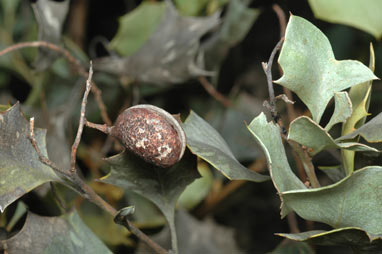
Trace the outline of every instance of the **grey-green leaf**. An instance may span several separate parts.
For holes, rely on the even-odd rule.
[[[345,122],[352,114],[352,105],[351,101],[347,92],[335,92],[334,96],[335,102],[335,109],[333,114],[328,124],[326,125],[325,130],[329,131],[335,124]]]
[[[169,168],[161,168],[145,162],[131,153],[125,152],[106,159],[107,164],[110,169],[110,173],[102,179],[102,181],[132,191],[145,197],[153,202],[163,212],[172,231],[173,250],[176,250],[176,236],[174,222],[175,205],[179,197],[186,187],[188,185],[200,176],[196,167],[196,157],[187,151],[181,161]],[[135,213],[139,213],[138,209]]]
[[[369,146],[355,142],[347,142],[345,143],[337,142],[332,138],[328,132],[307,116],[303,116],[295,119],[290,125],[290,131],[288,135],[288,139],[293,140],[311,149],[310,153],[313,157],[315,155],[324,149],[333,148],[338,148],[347,149],[355,151],[372,152],[378,152],[378,150]]]
[[[296,93],[299,97],[307,106],[311,112],[315,122],[319,123],[323,113],[330,99],[333,97],[334,93],[358,84],[364,82],[377,78],[369,68],[357,61],[348,60],[338,61],[335,58],[330,44],[327,38],[319,29],[309,22],[300,17],[292,15],[287,26],[284,44],[281,50],[278,61],[283,69],[284,74],[280,79],[275,82],[286,87]]]
[[[343,228],[331,230],[330,231],[318,230],[304,232],[292,234],[282,233],[278,233],[277,235],[296,241],[303,241],[312,244],[316,245],[335,246],[347,246],[359,251],[361,251],[357,253],[368,253],[372,254],[377,253],[382,249],[382,235],[373,235],[369,234],[361,229],[352,227],[346,227],[348,228]]]
[[[87,254],[113,254],[94,234],[82,221],[76,212],[69,213],[60,217],[43,217],[30,212],[27,217],[24,225],[20,232],[8,239],[0,241],[1,246],[7,246],[7,253],[12,254],[22,253],[27,254],[34,254],[38,253],[51,254],[76,254],[80,253]]]
[[[309,3],[316,17],[329,22],[338,23],[352,26],[365,31],[380,39],[382,35],[382,15],[380,15],[382,11],[382,1],[378,0],[368,0],[367,2],[356,0],[309,0]]]
[[[266,116],[262,113],[253,120],[248,127],[249,131],[252,133],[256,140],[263,150],[266,156],[271,177],[274,184],[279,193],[291,190],[305,190],[306,186],[301,182],[293,172],[289,165],[281,138],[280,131],[281,131],[279,126],[272,122],[267,122]],[[289,206],[284,201],[281,207],[281,214],[286,214],[290,211]],[[282,201],[282,196],[280,196]]]
[[[343,140],[352,139],[359,135],[369,142],[382,142],[382,127],[381,129],[382,123],[382,113],[379,113],[378,115],[373,118],[365,124],[360,127],[353,132],[347,135],[341,137],[337,139],[338,141]]]
[[[231,179],[242,179],[256,182],[260,182],[268,180],[270,176],[262,175],[253,171],[251,171],[239,163],[233,155],[225,141],[216,130],[194,112],[192,110],[182,126],[186,134],[188,146],[192,152],[206,161],[213,166],[228,178]]]
[[[39,161],[37,154],[35,150],[28,139],[29,131],[29,124],[22,114],[19,102],[5,112],[0,112],[0,197],[0,212],[4,211],[7,206],[23,195],[44,183],[50,181],[59,181],[58,177],[51,168],[45,165]],[[47,154],[46,150],[45,137],[46,131],[41,129],[35,129],[35,137],[41,151],[45,155]]]
[[[313,189],[289,191],[280,194],[286,204],[290,207],[300,216],[305,219],[325,223],[335,228],[348,227],[357,227],[365,231],[369,234],[382,234],[382,221],[380,218],[380,211],[382,211],[382,203],[379,195],[382,191],[381,180],[382,182],[382,167],[375,166],[371,166],[356,171],[351,175],[336,183],[329,186]]]

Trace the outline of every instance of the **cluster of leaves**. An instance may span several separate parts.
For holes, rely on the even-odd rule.
[[[205,199],[211,189],[212,175],[209,165],[227,179],[260,182],[272,180],[281,200],[281,217],[295,211],[302,219],[326,223],[335,229],[328,231],[317,230],[293,234],[278,234],[289,239],[316,244],[352,246],[355,250],[373,253],[381,248],[382,225],[378,215],[382,208],[379,196],[382,171],[380,166],[355,163],[355,152],[377,155],[381,152],[372,144],[382,142],[381,124],[382,113],[366,122],[370,100],[375,61],[372,45],[369,68],[357,61],[337,61],[327,38],[318,28],[303,18],[291,15],[287,26],[284,43],[278,60],[284,75],[275,82],[294,92],[308,108],[312,117],[301,116],[291,122],[286,140],[297,143],[306,157],[301,159],[308,174],[312,178],[309,159],[327,149],[339,149],[343,163],[323,170],[333,182],[329,185],[308,187],[297,177],[289,164],[282,139],[281,128],[276,124],[268,121],[262,112],[242,132],[232,133],[243,111],[246,96],[243,92],[233,107],[227,110],[223,123],[229,135],[222,135],[228,140],[243,140],[244,144],[253,144],[254,137],[267,158],[270,177],[253,171],[242,165],[239,160],[252,159],[254,153],[261,154],[256,150],[247,149],[239,144],[230,148],[226,140],[206,121],[192,110],[182,125],[187,137],[188,151],[179,163],[168,169],[155,167],[125,151],[105,159],[103,167],[109,173],[90,185],[114,204],[123,203],[122,207],[130,203],[136,206],[135,222],[143,226],[149,227],[168,224],[167,228],[153,238],[176,253],[228,253],[239,252],[235,244],[222,243],[217,236],[209,239],[205,232],[217,231],[233,240],[232,232],[209,221],[203,223],[196,221],[183,211],[176,213],[176,206],[191,209]],[[0,57],[1,67],[15,72],[33,86],[30,96],[23,104],[5,105],[0,114],[0,211],[6,215],[0,217],[0,227],[5,227],[7,234],[0,236],[0,249],[6,249],[9,254],[24,252],[27,248],[30,253],[111,253],[108,247],[121,244],[132,245],[128,231],[114,224],[111,218],[78,199],[68,197],[76,187],[40,161],[29,139],[29,125],[21,109],[29,115],[45,114],[38,124],[47,129],[36,129],[35,136],[42,153],[63,168],[69,168],[70,158],[68,123],[77,116],[71,114],[80,97],[81,89],[76,86],[59,93],[46,86],[53,81],[57,90],[76,80],[68,64],[56,53],[46,48],[22,57],[18,54]],[[241,41],[252,26],[261,11],[249,8],[243,1],[202,0],[198,1],[178,0],[168,1],[145,1],[120,19],[119,31],[107,47],[116,54],[94,60],[94,68],[101,73],[94,81],[115,80],[126,76],[143,86],[150,84],[155,88],[148,92],[141,88],[141,96],[155,93],[166,87],[198,77],[218,73],[229,49]],[[38,23],[38,39],[59,45],[64,44],[76,58],[87,61],[87,57],[69,39],[62,37],[62,26],[67,15],[69,1],[55,2],[39,0],[31,4]],[[46,217],[27,211],[20,198],[46,182],[54,183],[62,196],[76,204],[76,209],[56,217]],[[16,13],[27,8],[18,1],[2,1],[3,34],[11,34],[17,25]],[[325,1],[310,1],[316,16],[335,22],[349,23],[346,10],[334,20],[330,16],[331,12],[321,9]],[[382,29],[377,15],[369,23],[352,19],[350,23],[380,38]],[[332,97],[335,104],[334,112],[324,128],[319,124]],[[102,95],[109,106],[118,96],[118,89],[114,87]],[[83,161],[92,160],[89,146],[84,145],[77,154]],[[13,236],[9,234],[19,219],[27,213],[22,230]],[[100,120],[95,103],[91,101],[88,106],[87,116]],[[43,90],[46,94],[48,109],[42,110],[38,104]],[[331,137],[336,124],[342,124],[341,134],[336,138]],[[43,72],[36,73],[25,64],[33,58],[35,69]],[[15,43],[10,39],[1,42],[3,47]],[[298,248],[312,252],[309,246],[302,244]],[[128,86],[127,93],[134,93],[133,85]],[[6,208],[17,201],[17,206],[11,210]],[[259,111],[253,100],[249,105]],[[97,162],[103,156],[97,151]],[[225,8],[224,16],[220,11],[221,6]],[[142,245],[137,252],[144,253]],[[279,247],[274,253],[283,253]],[[197,248],[190,239],[198,242]],[[3,13],[11,13],[11,19]],[[207,39],[200,39],[208,33]],[[379,3],[375,1],[376,11]],[[24,40],[30,37],[19,37]]]

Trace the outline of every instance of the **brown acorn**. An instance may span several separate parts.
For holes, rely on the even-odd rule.
[[[161,167],[170,167],[179,161],[182,157],[185,151],[186,143],[185,133],[177,120],[169,113],[162,109],[152,105],[143,104],[128,108],[119,115],[114,125],[106,130],[107,133],[116,138],[130,151],[134,153],[148,162]]]

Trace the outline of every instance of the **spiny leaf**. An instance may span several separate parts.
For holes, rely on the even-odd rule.
[[[256,140],[263,150],[266,156],[271,177],[276,188],[279,193],[290,190],[295,190],[306,189],[306,187],[297,177],[290,168],[280,134],[280,127],[272,122],[267,122],[265,115],[262,113],[253,120],[248,127],[249,131],[252,133]],[[291,210],[286,202],[282,202],[281,209],[281,213],[286,214]],[[283,201],[282,196],[281,199]]]
[[[80,253],[89,254],[106,254],[112,253],[87,227],[82,221],[76,212],[74,212],[58,217],[43,217],[30,212],[27,217],[24,225],[21,231],[9,239],[0,241],[1,246],[7,246],[7,253],[11,254],[16,253],[33,254],[37,253],[52,254],[76,254]]]
[[[213,166],[229,179],[242,179],[257,182],[267,181],[269,177],[250,170],[241,165],[235,158],[226,143],[217,131],[195,113],[192,110],[182,126],[186,134],[188,146],[192,152],[206,161]]]
[[[278,233],[277,235],[296,241],[302,241],[307,242],[311,244],[317,245],[336,246],[348,246],[360,251],[359,253],[371,253],[369,254],[379,253],[382,247],[382,235],[373,235],[369,234],[363,230],[358,228],[350,227],[342,228],[327,231],[321,230],[317,230],[298,233],[291,234],[283,233]]]
[[[173,250],[176,250],[176,236],[174,222],[175,205],[179,197],[186,187],[188,185],[200,176],[196,167],[196,157],[187,151],[180,162],[169,168],[161,168],[145,162],[131,153],[124,152],[115,156],[106,159],[109,168],[111,169],[109,174],[102,179],[103,182],[109,183],[134,192],[143,196],[155,203],[165,216],[172,231]],[[138,209],[135,213],[139,213]]]
[[[152,33],[158,25],[165,11],[165,2],[159,2],[143,1],[137,8],[121,17],[119,21],[119,26],[118,31],[116,35],[113,39],[108,46],[108,48],[117,52],[123,56],[128,56],[132,54],[138,50],[148,39]]]
[[[38,156],[35,150],[28,139],[29,131],[29,124],[22,114],[19,102],[5,112],[0,112],[0,197],[0,210],[1,212],[10,204],[14,201],[43,183],[50,181],[59,181],[58,177],[51,168],[45,165],[39,161]],[[35,129],[35,137],[41,151],[45,155],[47,155],[45,141],[45,137],[46,131],[41,129]]]
[[[336,183],[328,186],[313,189],[282,192],[281,196],[286,204],[290,207],[300,216],[305,219],[325,223],[330,225],[335,228],[348,227],[356,227],[365,231],[369,234],[382,235],[382,221],[380,218],[380,212],[382,209],[382,204],[379,193],[381,193],[382,189],[381,183],[382,179],[382,167],[374,166],[370,166],[356,171],[351,175]]]
[[[352,102],[353,108],[353,112],[350,118],[343,124],[342,131],[342,135],[344,136],[351,133],[357,128],[361,127],[365,122],[368,115],[368,110],[370,102],[370,98],[372,85],[372,81],[368,81],[352,87],[349,92],[349,96]],[[342,151],[343,163],[347,172],[353,172],[354,168],[354,164],[355,152],[351,151]],[[374,50],[372,44],[370,44],[370,54],[369,67],[374,73],[375,67],[375,57]],[[353,140],[358,142],[359,137]]]
[[[343,140],[352,139],[359,135],[369,142],[382,142],[382,127],[381,129],[382,123],[382,113],[379,113],[378,115],[373,118],[365,124],[353,132],[347,135],[341,137],[336,140]]]
[[[331,137],[329,133],[315,122],[308,117],[303,116],[295,119],[290,125],[290,130],[288,135],[288,139],[293,140],[311,149],[310,153],[313,157],[315,155],[324,149],[333,148],[338,148],[347,149],[355,151],[374,152],[378,152],[378,150],[369,146],[355,142],[337,142]]]
[[[162,3],[165,7],[162,17],[150,35],[133,55],[125,56],[117,56],[101,58],[94,62],[94,69],[100,70],[114,74],[131,77],[138,81],[161,85],[165,85],[171,83],[178,83],[183,82],[191,78],[203,75],[211,75],[212,73],[204,70],[203,53],[200,49],[200,38],[218,25],[220,19],[219,12],[207,17],[185,17],[180,15],[170,0],[168,0]],[[120,41],[119,44],[125,44]]]
[[[335,109],[333,114],[328,124],[326,125],[325,130],[329,131],[335,124],[344,122],[351,116],[352,112],[352,104],[347,92],[335,92],[334,96],[335,102]]]
[[[335,92],[340,91],[363,82],[378,78],[369,69],[360,62],[351,60],[337,61],[334,57],[333,51],[327,38],[319,29],[301,17],[294,16],[292,15],[287,26],[284,44],[281,50],[280,55],[278,60],[283,70],[284,74],[280,79],[275,82],[288,88],[296,93],[299,97],[307,106],[311,112],[315,122],[319,123],[323,113],[329,101],[333,96]]]
[[[334,1],[330,0],[309,0],[309,3],[316,17],[329,22],[338,23],[352,26],[365,31],[373,35],[378,39],[382,37],[382,16],[380,15],[382,12],[382,2],[379,0],[368,0],[367,2],[356,0],[338,0]]]

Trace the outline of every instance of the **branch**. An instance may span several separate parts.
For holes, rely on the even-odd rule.
[[[267,82],[269,95],[270,99],[269,103],[270,107],[269,108],[274,118],[277,114],[277,112],[275,106],[275,97],[273,85],[272,76],[272,66],[275,55],[277,52],[281,47],[284,40],[284,38],[281,38],[279,42],[276,45],[272,52],[270,57],[268,61],[268,63],[262,62],[262,66],[267,78]]]
[[[221,103],[226,107],[228,107],[232,106],[232,102],[226,97],[215,89],[215,87],[204,77],[199,77],[199,80],[204,89],[214,98]]]

